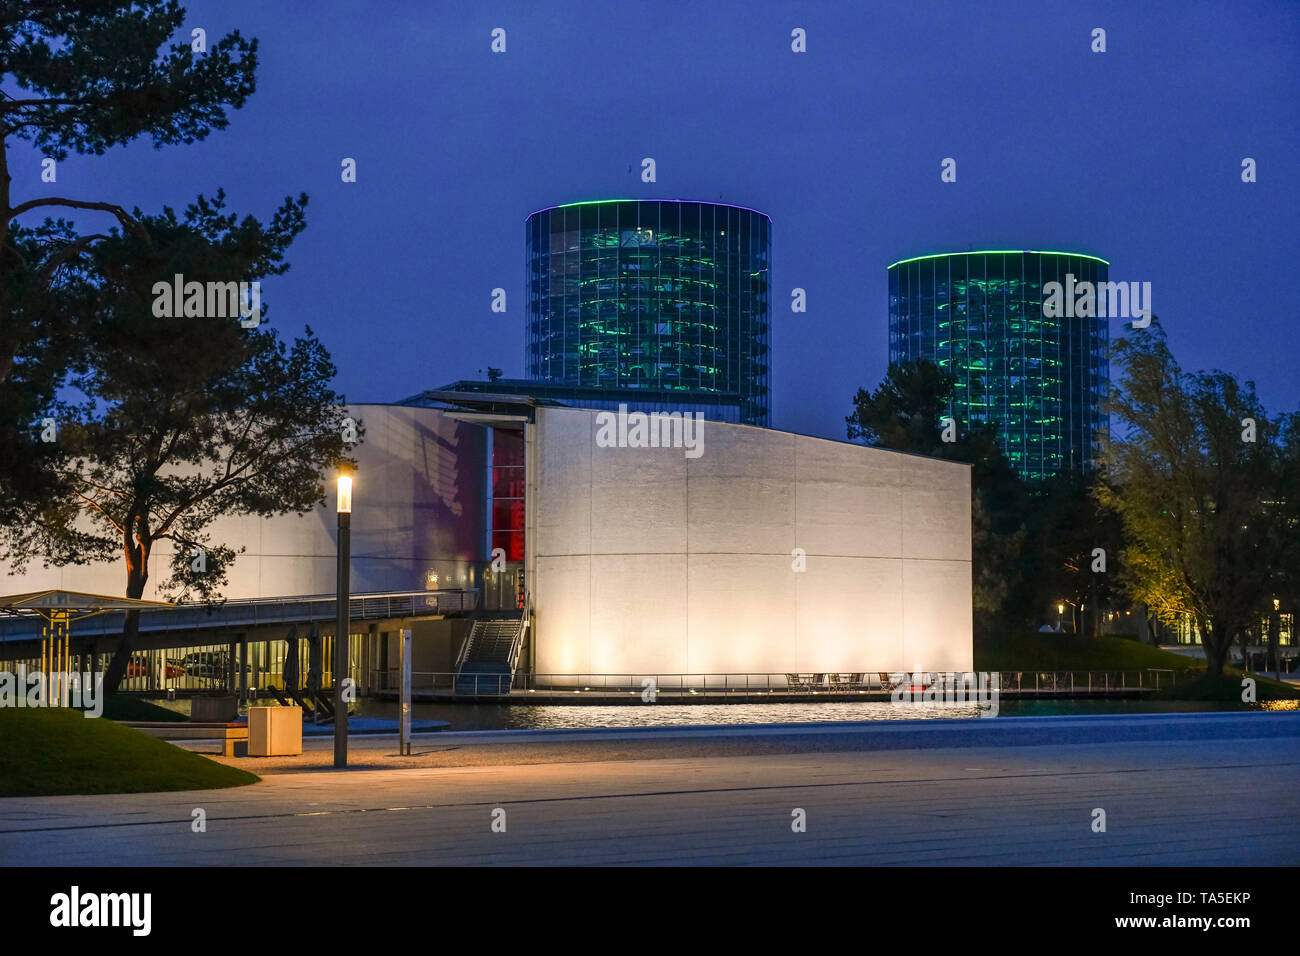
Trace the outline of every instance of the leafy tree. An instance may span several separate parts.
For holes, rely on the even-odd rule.
[[[1294,467],[1283,464],[1290,452],[1277,423],[1268,418],[1249,381],[1243,384],[1224,371],[1185,373],[1174,360],[1160,325],[1154,319],[1149,329],[1116,343],[1115,360],[1123,375],[1113,393],[1111,407],[1119,426],[1103,454],[1110,481],[1097,489],[1100,501],[1120,515],[1128,541],[1123,554],[1129,591],[1169,625],[1186,614],[1200,632],[1211,674],[1221,675],[1232,641],[1241,640],[1270,606],[1275,585],[1273,569],[1287,567],[1293,527],[1286,527],[1297,496]]]
[[[173,0],[6,0],[0,7],[0,90],[0,124],[0,447],[0,524],[21,520],[20,511],[47,504],[67,491],[60,474],[68,452],[62,441],[41,441],[39,420],[43,415],[63,422],[69,412],[56,398],[69,372],[85,364],[85,326],[90,317],[96,282],[86,269],[87,250],[109,237],[105,232],[79,233],[70,221],[46,219],[43,224],[23,225],[19,219],[60,209],[105,216],[146,243],[149,237],[142,224],[120,205],[100,198],[54,196],[14,197],[9,151],[19,141],[30,143],[51,159],[62,160],[70,153],[97,154],[145,134],[158,146],[193,142],[227,125],[226,107],[241,107],[254,88],[257,43],[232,32],[199,54],[187,42],[160,49],[184,21],[184,10]]]
[[[942,420],[950,408],[955,394],[956,377],[928,360],[891,365],[884,379],[872,393],[860,388],[853,399],[854,412],[846,418],[848,438],[874,446],[969,463],[974,467],[973,486],[992,492],[993,503],[998,511],[1020,493],[1017,479],[997,444],[994,429],[988,426],[955,432],[952,441],[945,441]]]
[[[1269,576],[1274,599],[1265,610],[1269,620],[1269,640],[1273,668],[1277,667],[1278,644],[1280,637],[1280,613],[1291,613],[1293,643],[1296,625],[1300,620],[1300,509],[1300,411],[1281,416],[1279,424],[1280,435],[1276,446],[1276,479],[1278,491],[1270,505],[1271,520],[1268,524],[1270,552],[1279,556]]]
[[[145,135],[157,146],[195,142],[228,125],[227,109],[241,107],[255,89],[256,43],[234,32],[199,51],[186,42],[166,44],[183,23],[185,12],[175,0],[68,0],[58,3],[9,1],[0,10],[0,83],[14,94],[0,94],[0,370],[0,410],[13,413],[11,429],[37,454],[15,468],[0,466],[0,488],[27,489],[0,529],[0,546],[17,569],[34,556],[59,565],[126,558],[126,596],[140,597],[148,581],[150,556],[160,541],[176,549],[166,587],[180,597],[217,598],[235,552],[224,542],[210,540],[210,525],[220,515],[268,515],[309,510],[325,496],[320,471],[348,462],[342,433],[343,399],[329,388],[335,367],[311,330],[287,346],[264,324],[245,329],[235,317],[166,317],[154,313],[155,285],[179,274],[188,282],[253,282],[285,271],[284,250],[303,227],[306,197],[286,201],[267,224],[226,213],[223,194],[199,199],[178,218],[170,208],[153,217],[100,198],[45,196],[15,200],[8,158],[12,142],[25,141],[57,161],[73,152],[96,155]],[[19,218],[58,208],[111,216],[112,229],[82,234],[65,219],[24,227]],[[105,682],[111,693],[125,672],[138,630],[138,615],[131,612]],[[57,414],[61,428],[54,448],[39,448],[25,423],[36,413]],[[64,385],[82,400],[57,400]],[[191,563],[195,547],[204,548],[204,560]]]
[[[972,609],[976,626],[983,631],[990,631],[1007,620],[1017,586],[1024,581],[1024,577],[1016,572],[1025,552],[1027,529],[1022,523],[1009,533],[999,533],[981,495],[977,492],[972,495]]]
[[[930,361],[923,360],[915,363],[891,364],[884,379],[872,393],[860,388],[853,399],[854,412],[846,418],[848,437],[869,445],[936,457],[952,457],[955,450],[942,440],[940,421],[951,401],[956,385],[956,377]]]
[[[348,464],[343,399],[329,387],[336,368],[310,329],[287,347],[265,323],[244,329],[238,316],[213,318],[156,315],[154,285],[179,273],[188,281],[253,280],[285,271],[284,250],[303,227],[303,198],[285,203],[265,228],[254,218],[227,214],[221,194],[213,200],[200,199],[179,218],[170,209],[153,218],[134,213],[152,237],[147,243],[132,233],[113,235],[93,247],[93,269],[103,280],[88,345],[96,360],[70,382],[87,400],[64,430],[69,457],[68,494],[24,523],[4,528],[3,547],[19,566],[32,554],[58,565],[125,559],[127,597],[140,598],[149,579],[149,558],[160,541],[174,547],[171,572],[162,587],[180,598],[217,599],[235,552],[225,541],[211,541],[210,527],[218,517],[308,512],[325,498],[322,471]],[[124,674],[139,624],[133,611],[104,683],[111,694]]]
[[[1026,513],[1028,548],[1036,557],[1033,575],[1025,577],[1026,590],[1019,596],[1024,606],[1051,619],[1050,609],[1061,601],[1081,610],[1080,632],[1098,636],[1104,610],[1121,603],[1125,595],[1118,568],[1123,547],[1123,529],[1117,515],[1100,504],[1094,490],[1096,479],[1067,468],[1032,489],[1030,506]]]
[[[66,445],[57,440],[59,424],[69,417],[68,405],[58,391],[73,368],[84,361],[84,329],[94,293],[82,270],[67,266],[51,279],[42,276],[42,269],[10,268],[0,288],[0,437],[0,525],[20,520],[24,510],[46,504],[65,490],[59,473],[66,458]],[[50,245],[69,241],[72,226],[65,222],[49,223],[34,228],[10,230],[7,247],[0,248],[0,260],[14,264],[41,263]]]

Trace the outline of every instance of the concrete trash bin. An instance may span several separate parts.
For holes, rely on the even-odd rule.
[[[258,706],[248,708],[248,726],[249,730],[248,749],[249,756],[272,756],[297,755],[302,753],[302,710],[297,707],[271,706]]]

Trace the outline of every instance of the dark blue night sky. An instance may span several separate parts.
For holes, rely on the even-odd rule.
[[[354,401],[392,401],[493,366],[523,375],[524,216],[561,202],[616,197],[722,200],[762,209],[774,219],[774,426],[840,439],[854,389],[879,381],[887,362],[886,266],[904,256],[975,248],[1071,249],[1108,258],[1111,279],[1151,281],[1155,308],[1186,368],[1219,367],[1255,381],[1271,411],[1300,404],[1296,346],[1300,128],[1300,3],[959,3],[593,2],[448,3],[411,0],[188,0],[189,22],[216,37],[235,27],[261,41],[258,91],[227,129],[196,145],[153,150],[147,141],[60,164],[57,185],[41,184],[38,153],[11,155],[14,200],[50,193],[156,209],[225,187],[233,209],[266,217],[285,195],[309,192],[308,229],[290,250],[291,271],[262,285],[270,320],[288,336],[311,324],[337,359],[340,388]],[[791,314],[788,295],[795,286],[808,290],[809,312]],[[508,313],[490,312],[490,291],[508,289]],[[958,182],[940,183],[942,158],[957,158]],[[339,181],[344,156],[358,160],[358,183]],[[493,27],[507,30],[507,54],[488,50]],[[1242,158],[1258,161],[1258,183],[1241,183]],[[657,161],[658,183],[640,182],[640,160]],[[790,31],[807,30],[808,53],[791,53]],[[1108,53],[1090,52],[1090,31],[1106,29]]]

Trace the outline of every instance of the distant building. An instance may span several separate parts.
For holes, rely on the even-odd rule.
[[[961,430],[992,423],[1000,445],[1016,472],[1029,481],[1045,478],[1065,467],[1091,470],[1107,420],[1103,407],[1109,383],[1107,318],[1044,316],[1044,285],[1053,282],[1107,282],[1108,261],[1079,253],[1010,250],[938,254],[902,260],[889,266],[889,357],[893,364],[927,359],[957,376],[956,397],[950,412]]]
[[[771,220],[753,209],[718,203],[669,200],[610,200],[567,204],[536,211],[526,219],[527,295],[525,374],[529,380],[575,390],[551,393],[558,400],[585,408],[616,408],[619,403],[651,403],[658,409],[707,410],[727,421],[766,426],[770,424],[770,310]]]

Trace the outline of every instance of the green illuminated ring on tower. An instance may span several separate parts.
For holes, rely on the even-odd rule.
[[[1109,261],[1102,258],[1082,253],[1045,250],[1014,250],[979,250],[973,251],[940,253],[913,257],[897,261],[889,265],[890,269],[903,264],[929,259],[942,258],[960,255],[998,255],[1029,254],[1063,256],[1069,256],[1094,260],[1109,266]]]

